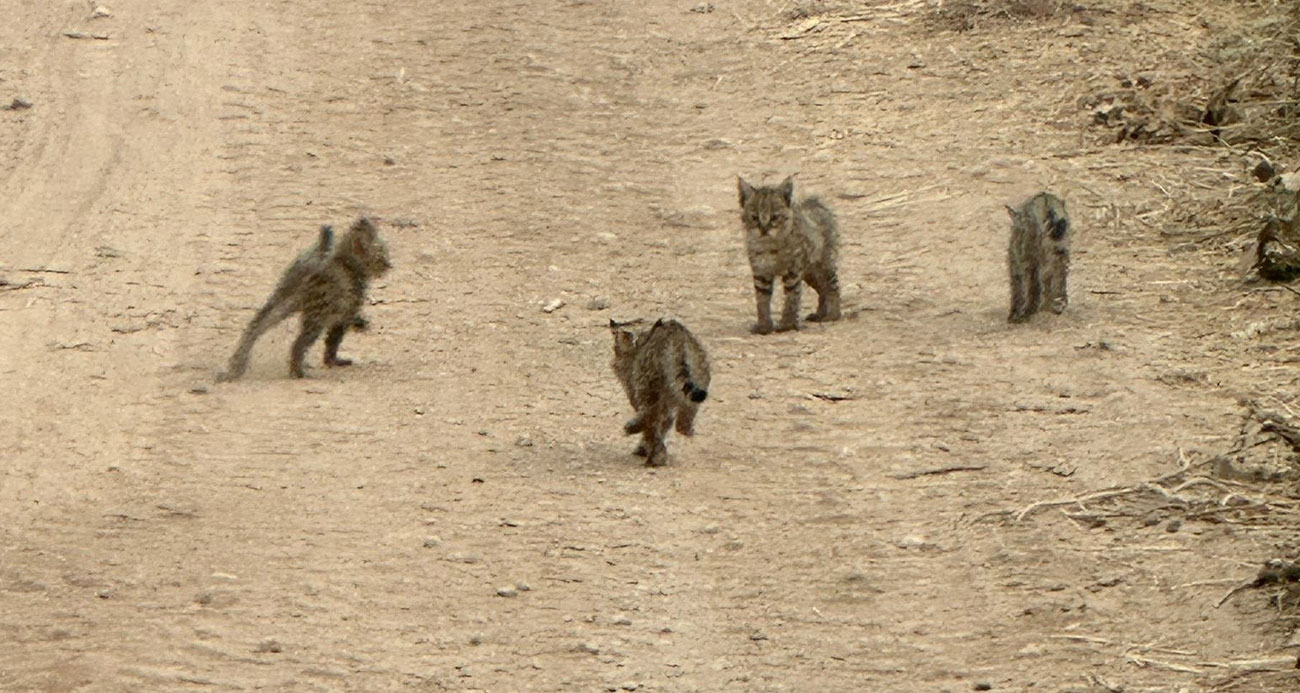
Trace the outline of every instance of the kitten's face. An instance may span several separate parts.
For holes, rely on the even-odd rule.
[[[609,326],[614,339],[614,353],[616,358],[620,358],[632,354],[636,346],[637,334],[623,325],[618,323],[611,319]]]
[[[368,275],[372,277],[377,277],[386,273],[392,266],[387,245],[384,241],[379,238],[377,229],[369,219],[363,217],[355,223],[350,230],[354,245],[353,251],[362,261]]]
[[[623,357],[631,355],[635,349],[636,335],[631,331],[623,329],[616,329],[614,332],[614,353],[616,357]]]
[[[779,186],[767,186],[755,187],[740,179],[739,186],[742,222],[748,234],[761,236],[778,235],[788,232],[793,224],[792,200],[793,196],[793,180],[788,178]]]

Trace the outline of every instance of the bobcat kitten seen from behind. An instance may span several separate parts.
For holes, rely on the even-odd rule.
[[[689,436],[694,434],[693,423],[700,405],[706,398],[710,380],[708,357],[702,345],[685,326],[675,320],[659,319],[649,329],[637,330],[628,329],[628,325],[610,321],[614,342],[614,353],[611,364],[635,411],[635,416],[624,425],[625,434],[642,433],[643,440],[634,453],[645,457],[647,466],[661,466],[667,464],[666,436],[674,424],[679,433]]]
[[[798,329],[802,282],[807,282],[818,294],[818,308],[806,319],[810,321],[833,321],[841,318],[840,288],[837,274],[838,228],[832,213],[816,196],[794,201],[792,178],[787,178],[780,185],[754,187],[741,178],[738,182],[742,221],[746,235],[746,247],[753,275],[758,319],[751,331],[766,335],[774,330],[770,307],[775,280],[780,276],[784,290],[784,307],[776,331]]]
[[[359,315],[370,280],[387,272],[391,267],[387,247],[379,237],[376,227],[367,218],[360,218],[334,246],[331,227],[322,227],[317,244],[299,255],[287,269],[270,297],[247,326],[225,372],[217,376],[220,381],[234,380],[244,375],[255,341],[268,330],[295,313],[301,313],[301,327],[290,353],[290,372],[295,377],[304,377],[303,362],[307,349],[325,332],[324,364],[328,366],[348,366],[352,362],[338,357],[337,353],[343,337],[349,328],[365,329],[367,321]]]
[[[1028,199],[1018,208],[1006,207],[1013,223],[1008,258],[1011,286],[1011,303],[1008,321],[1014,323],[1025,322],[1045,304],[1054,313],[1060,314],[1068,305],[1067,278],[1069,262],[1069,219],[1064,201],[1050,193],[1042,192]]]

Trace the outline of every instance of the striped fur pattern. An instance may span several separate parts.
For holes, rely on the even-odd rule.
[[[746,236],[746,246],[752,271],[757,309],[757,321],[750,330],[758,334],[798,329],[802,284],[806,282],[818,293],[818,307],[806,320],[815,322],[841,319],[841,297],[837,271],[838,227],[832,212],[816,196],[794,201],[793,178],[787,178],[780,185],[754,187],[741,178],[739,182],[741,217]],[[784,291],[784,306],[779,323],[774,326],[770,308],[775,281],[780,277]]]
[[[627,395],[636,415],[623,426],[626,434],[642,433],[643,439],[634,454],[646,457],[647,466],[661,466],[667,463],[666,436],[674,426],[679,433],[689,436],[694,434],[694,421],[701,403],[707,398],[710,381],[709,361],[703,346],[682,323],[670,319],[659,319],[649,329],[629,329],[629,324],[609,321],[615,344],[611,366]]]
[[[1069,261],[1070,224],[1064,200],[1043,191],[1028,199],[1018,208],[1007,207],[1012,223],[1012,231],[1008,254],[1011,288],[1011,303],[1008,321],[1012,323],[1024,323],[1045,304],[1053,313],[1060,314],[1068,304],[1067,281]]]
[[[348,366],[352,361],[337,357],[341,341],[349,328],[364,329],[368,323],[360,314],[370,280],[387,272],[391,267],[386,244],[379,238],[377,229],[370,220],[361,217],[335,245],[332,230],[327,226],[321,228],[317,243],[301,253],[285,271],[270,297],[249,323],[225,371],[218,376],[219,381],[233,381],[245,374],[254,344],[265,332],[293,314],[301,314],[300,331],[290,350],[290,372],[295,377],[305,377],[303,363],[307,349],[325,332],[324,362],[326,366]]]

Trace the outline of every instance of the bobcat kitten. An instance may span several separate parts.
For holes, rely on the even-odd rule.
[[[818,294],[818,309],[806,318],[810,321],[833,321],[841,318],[840,292],[836,266],[838,250],[838,227],[832,212],[815,196],[794,202],[793,181],[789,176],[780,185],[755,187],[739,178],[739,197],[746,237],[746,246],[753,275],[757,310],[757,322],[751,330],[759,335],[774,331],[770,306],[775,278],[781,277],[784,289],[784,306],[780,321],[774,329],[781,331],[797,329],[802,283],[807,282]]]
[[[360,312],[370,280],[387,272],[391,267],[387,247],[370,221],[363,216],[343,235],[336,248],[330,226],[322,227],[317,244],[300,254],[286,270],[271,296],[249,323],[225,371],[218,376],[219,381],[235,380],[243,375],[256,340],[268,330],[295,313],[301,313],[301,330],[291,349],[290,370],[294,377],[304,377],[303,362],[307,349],[326,331],[324,362],[326,366],[347,366],[351,361],[337,357],[338,348],[348,328],[364,329],[367,324]]]
[[[643,440],[634,453],[646,457],[646,466],[663,466],[667,461],[665,439],[670,427],[675,426],[679,433],[689,436],[694,434],[693,423],[700,405],[706,398],[710,377],[708,357],[702,345],[685,326],[674,320],[659,319],[649,329],[634,331],[611,319],[610,326],[614,339],[614,352],[611,365],[636,413],[623,427],[626,434],[642,433]]]
[[[1042,192],[1030,198],[1017,209],[1007,206],[1013,224],[1008,257],[1011,286],[1011,303],[1008,321],[1012,323],[1025,322],[1046,303],[1054,313],[1060,314],[1068,305],[1067,278],[1069,262],[1069,220],[1064,201],[1050,193]]]

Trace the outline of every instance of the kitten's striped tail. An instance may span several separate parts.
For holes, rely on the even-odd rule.
[[[693,402],[699,403],[704,401],[707,397],[707,390],[699,387],[686,376],[686,381],[683,386],[683,393]]]
[[[708,394],[707,389],[709,378],[707,367],[700,372],[699,354],[688,345],[682,352],[681,367],[682,393],[692,402],[699,403],[704,401]]]

